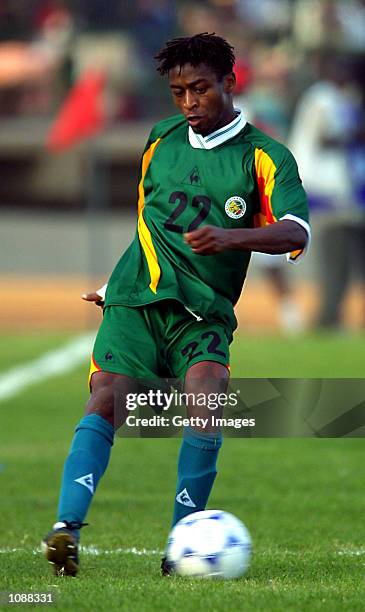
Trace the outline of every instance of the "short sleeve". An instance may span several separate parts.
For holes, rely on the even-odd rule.
[[[280,220],[289,219],[298,222],[306,231],[308,235],[308,240],[305,248],[288,254],[288,262],[297,263],[308,249],[310,242],[310,231],[307,198],[298,171],[297,165],[293,156],[289,150],[282,145],[277,144],[270,150],[265,150],[261,148],[255,148],[255,168],[259,200],[259,209],[255,216],[255,226],[259,227],[274,223]]]

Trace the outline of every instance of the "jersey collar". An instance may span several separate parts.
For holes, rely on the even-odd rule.
[[[246,124],[246,121],[241,110],[235,109],[237,115],[233,121],[219,129],[206,136],[203,136],[194,132],[189,125],[188,132],[189,142],[193,148],[206,149],[211,149],[223,143],[237,135],[243,128]]]

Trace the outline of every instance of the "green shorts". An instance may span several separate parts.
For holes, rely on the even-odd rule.
[[[182,378],[190,366],[202,361],[215,361],[229,368],[229,344],[224,325],[217,322],[211,323],[199,321],[178,302],[173,300],[167,300],[140,307],[130,307],[118,305],[109,306],[104,309],[104,316],[96,338],[91,363],[89,382],[93,373],[97,371],[104,371],[127,375],[135,378],[152,379],[165,377]]]

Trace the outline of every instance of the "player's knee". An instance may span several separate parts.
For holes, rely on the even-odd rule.
[[[115,421],[116,406],[117,386],[117,382],[113,374],[103,372],[99,372],[94,374],[91,380],[91,394],[85,410],[86,414],[96,413],[103,417],[110,422],[114,423]]]
[[[114,398],[113,389],[109,387],[100,388],[96,391],[91,393],[91,395],[85,409],[86,414],[90,414],[94,413],[98,414],[106,419],[106,420],[114,422]]]
[[[94,413],[98,414],[110,422],[115,428],[119,428],[125,420],[126,416],[126,395],[135,391],[136,385],[135,381],[130,377],[123,375],[105,372],[95,372],[91,379],[91,395],[86,407],[86,414]]]
[[[229,372],[227,368],[218,362],[209,362],[207,361],[198,363],[189,368],[185,378],[185,390],[188,389],[193,392],[196,391],[225,391],[229,380]]]

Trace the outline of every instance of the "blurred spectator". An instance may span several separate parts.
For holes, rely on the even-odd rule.
[[[238,0],[238,13],[243,23],[258,32],[262,32],[274,34],[275,39],[279,36],[289,31],[291,24],[291,4],[290,0],[259,0]]]
[[[365,0],[348,0],[346,1],[338,2],[337,7],[338,17],[343,33],[344,41],[344,45],[347,49],[359,52],[365,52]]]
[[[325,48],[330,48],[347,51],[365,51],[365,0],[297,0],[293,6],[294,13],[293,26],[294,36],[297,42],[306,49]]]
[[[183,36],[191,36],[199,32],[212,32],[217,30],[221,30],[217,11],[213,10],[213,8],[207,5],[192,3],[187,3],[185,4],[180,4],[179,17],[179,25]]]
[[[0,12],[0,37],[2,41],[0,45],[0,114],[31,114],[50,111],[51,103],[55,96],[54,76],[65,60],[72,30],[72,17],[63,2],[55,0],[39,3],[36,10],[19,12],[19,7],[26,8],[23,2],[15,3],[5,3]],[[27,29],[23,24],[27,15]]]
[[[72,3],[74,13],[76,17],[78,26],[82,31],[102,32],[119,29],[126,25],[128,26],[131,20],[131,14],[134,10],[134,3],[123,0],[113,0],[113,2],[105,2],[105,0],[74,0]]]
[[[9,41],[27,41],[31,39],[33,33],[32,12],[29,5],[30,3],[25,0],[19,0],[15,2],[11,0],[2,0],[0,7],[0,42]]]
[[[279,140],[285,140],[288,131],[291,107],[290,93],[290,74],[293,69],[295,54],[289,54],[289,50],[285,46],[263,44],[256,44],[250,55],[250,80],[245,89],[236,99],[237,104],[245,108],[246,114],[255,125]]]
[[[170,110],[170,100],[166,88],[161,80],[156,78],[154,57],[164,43],[166,39],[174,37],[178,33],[176,29],[176,5],[174,0],[136,0],[134,19],[129,29],[133,33],[136,43],[140,73],[139,89],[132,105],[134,110],[138,109],[139,116],[155,117]]]
[[[326,224],[321,233],[319,247],[321,251],[320,264],[321,287],[323,295],[318,324],[323,327],[337,326],[340,322],[342,301],[351,275],[351,263],[357,260],[365,262],[365,235],[362,228],[358,237],[360,211],[354,190],[349,161],[349,152],[357,138],[359,122],[361,115],[361,97],[351,78],[350,65],[331,53],[319,56],[318,70],[320,79],[303,93],[296,110],[289,140],[289,146],[297,159],[304,185],[307,191],[312,209],[326,211]],[[362,276],[365,280],[365,270],[363,265]],[[365,222],[361,217],[361,226]]]
[[[342,38],[341,25],[338,14],[336,0],[297,0],[294,5],[293,26],[293,31],[294,37],[298,45],[306,49],[333,48],[337,48]]]
[[[358,117],[359,107],[359,97],[350,79],[348,66],[339,58],[330,54],[318,56],[318,67],[319,79],[304,92],[297,106],[292,125],[289,144],[298,161],[304,183],[311,196],[322,199],[321,204],[336,209],[351,206],[351,186],[345,147],[352,139]]]
[[[133,31],[136,37],[142,58],[143,63],[154,64],[154,56],[162,46],[166,38],[172,37],[175,33],[176,21],[176,9],[174,0],[136,0],[136,7],[137,12],[135,22],[133,26]],[[147,67],[148,71],[150,71],[150,67]]]

